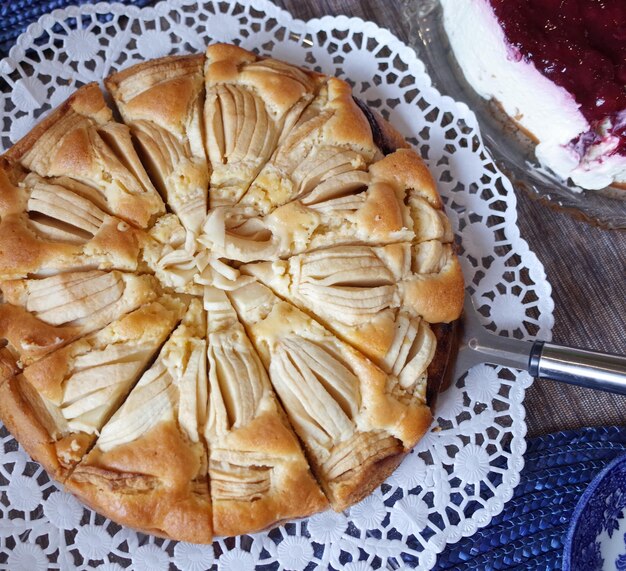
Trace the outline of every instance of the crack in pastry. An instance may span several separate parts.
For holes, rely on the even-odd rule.
[[[161,194],[191,235],[187,247],[192,248],[193,242],[207,213],[207,193],[209,181],[209,169],[204,149],[202,119],[204,99],[203,55],[172,56],[138,64],[110,76],[104,82],[113,97],[122,116],[141,146],[143,161]]]
[[[255,216],[252,210],[221,208],[214,209],[209,213],[199,240],[205,246],[229,259],[246,262],[284,258],[297,254],[344,244],[382,245],[400,242],[439,240],[447,243],[452,241],[453,235],[431,176],[417,154],[412,150],[401,149],[370,165],[368,171],[347,171],[320,184],[309,194],[280,206],[265,216]]]
[[[106,421],[120,405],[155,353],[182,316],[186,305],[181,301],[164,295],[160,300],[144,306],[105,327],[48,355],[25,368],[21,374],[8,379],[0,387],[0,414],[4,422],[35,460],[41,463],[54,478],[63,482],[93,443]]]
[[[128,127],[113,121],[111,110],[107,107],[102,94],[97,84],[91,83],[80,88],[65,102],[4,154],[4,158],[44,177],[67,177],[92,187],[102,195],[111,213],[140,227],[146,228],[155,217],[164,213],[164,205],[149,179],[133,147]]]
[[[443,245],[435,240],[413,245],[405,243],[376,247],[370,246],[340,246],[297,255],[285,261],[263,262],[242,265],[241,271],[258,279],[278,292],[281,296],[292,298],[321,317],[353,326],[366,322],[387,308],[401,308],[413,316],[422,318],[431,323],[448,322],[458,318],[462,307],[463,282],[459,263],[450,243]]]
[[[144,233],[119,218],[109,215],[81,191],[83,185],[67,187],[32,173],[25,176],[21,171],[0,160],[0,279],[20,278],[29,275],[50,275],[58,272],[93,268],[106,269],[137,270],[140,247],[144,237]]]
[[[65,484],[68,488],[100,512],[122,523],[159,535],[197,543],[210,543],[213,534],[210,497],[207,479],[207,453],[201,434],[207,415],[206,322],[200,299],[192,299],[182,321],[166,342],[152,366],[144,373],[123,404],[103,427],[95,446],[76,468]]]
[[[221,213],[217,208],[209,214],[199,241],[227,258],[243,262],[281,258],[334,245],[359,243],[374,245],[404,241],[411,241],[414,237],[412,220],[403,195],[399,195],[389,184],[372,178],[367,171],[351,171],[332,178],[332,189],[324,185],[316,187],[321,192],[313,192],[301,200],[296,200],[279,207],[266,216],[246,217],[235,211]]]
[[[269,289],[258,283],[253,283],[228,293],[269,374],[271,381],[298,435],[304,444],[314,471],[334,509],[342,510],[368,494],[391,473],[402,457],[424,433],[432,419],[429,408],[420,399],[399,399],[394,395],[397,379],[391,378],[355,350],[335,337],[300,310],[275,296]]]
[[[206,429],[206,438],[209,445],[209,469],[215,533],[222,535],[237,535],[261,530],[279,521],[300,517],[320,511],[327,505],[326,500],[309,471],[308,464],[275,396],[262,363],[258,356],[225,293],[214,288],[206,287],[204,301],[208,313],[209,405],[209,418]]]
[[[320,75],[277,60],[261,58],[253,53],[231,45],[215,44],[207,48],[205,65],[206,95],[204,115],[207,153],[212,167],[210,201],[211,209],[219,206],[236,204],[274,151],[275,147],[296,122],[304,109],[312,100],[323,79]]]
[[[333,179],[354,171],[365,171],[371,162],[382,156],[374,143],[369,123],[352,98],[350,85],[338,78],[329,78],[317,96],[303,112],[294,126],[281,140],[276,150],[239,202],[240,208],[251,207],[261,215],[265,215],[278,206],[299,198],[303,199],[317,190],[320,194],[332,192],[327,188],[343,184]],[[322,190],[317,189],[323,184]]]
[[[25,365],[71,341],[101,328],[156,298],[159,287],[157,280],[147,275],[141,276],[114,271],[108,272],[92,270],[83,272],[71,272],[40,279],[23,279],[0,282],[0,290],[3,294],[4,304],[0,305],[0,338],[6,338]]]
[[[367,119],[370,125],[374,142],[380,151],[386,156],[400,149],[409,149],[410,147],[403,135],[399,132],[386,120],[382,116],[378,111],[369,106],[363,101],[353,95],[354,100]]]
[[[397,377],[401,389],[424,400],[428,367],[435,354],[436,340],[429,323],[449,322],[457,319],[462,307],[463,281],[458,261],[451,246],[435,239],[413,244],[396,244],[382,247],[350,246],[331,248],[294,256],[287,261],[264,262],[244,265],[240,270],[245,274],[252,275],[284,298],[312,314],[337,335],[361,351],[386,372]]]

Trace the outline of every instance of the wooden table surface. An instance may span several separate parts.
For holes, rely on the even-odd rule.
[[[553,332],[554,340],[564,344],[617,353],[626,353],[626,232],[606,231],[575,220],[567,214],[554,211],[532,200],[524,193],[520,191],[518,206],[519,225],[521,233],[542,262],[553,289],[555,325]],[[527,393],[526,403],[529,437],[570,428],[616,424],[626,424],[626,397],[608,394],[538,379]],[[401,13],[401,0],[273,0],[296,17],[304,20],[328,14],[354,16],[373,21],[390,30],[403,41],[409,42],[409,23]]]

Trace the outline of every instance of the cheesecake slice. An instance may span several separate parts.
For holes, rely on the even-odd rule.
[[[626,7],[622,0],[591,2],[584,0],[568,0],[557,2],[534,0],[442,0],[445,30],[456,59],[468,83],[482,97],[495,100],[512,119],[537,142],[536,155],[540,162],[564,179],[569,179],[584,189],[600,189],[611,185],[622,186],[626,184],[626,39],[623,31],[626,26]]]

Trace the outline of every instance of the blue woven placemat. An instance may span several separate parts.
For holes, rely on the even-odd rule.
[[[521,479],[512,499],[507,503],[502,513],[494,518],[489,526],[447,548],[439,557],[434,571],[481,571],[510,570],[547,571],[560,570],[563,546],[571,515],[578,500],[590,482],[600,470],[618,456],[626,453],[626,427],[600,427],[561,432],[529,440]]]
[[[94,3],[94,0],[0,0],[0,57],[6,56],[18,37],[31,23],[36,21],[39,17],[56,9],[72,5],[78,5],[88,3]],[[150,4],[154,4],[154,0],[116,0],[124,4],[132,4],[142,7]]]

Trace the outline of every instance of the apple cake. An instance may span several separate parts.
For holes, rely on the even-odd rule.
[[[116,110],[115,116],[96,83],[83,86],[0,158],[0,418],[36,462],[89,506],[116,521],[156,535],[204,544],[217,535],[247,534],[328,508],[343,510],[366,496],[393,471],[430,426],[432,402],[443,382],[463,299],[463,280],[451,229],[433,180],[421,159],[381,117],[353,98],[348,83],[229,45],[215,44],[202,55],[171,56],[141,63],[104,79]]]

